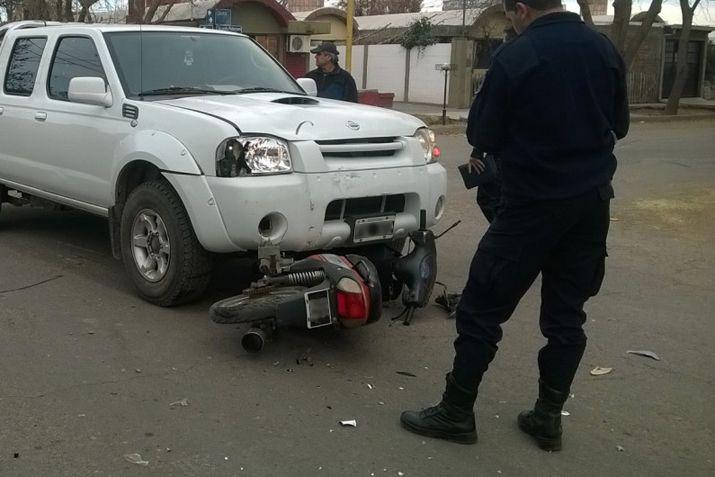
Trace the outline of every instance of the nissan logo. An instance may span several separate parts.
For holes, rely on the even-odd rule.
[[[351,129],[356,131],[360,129],[360,125],[357,123],[353,121],[347,121],[346,126]]]

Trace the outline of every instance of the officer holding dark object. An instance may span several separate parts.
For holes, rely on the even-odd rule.
[[[470,144],[480,151],[497,154],[502,182],[502,206],[480,241],[456,315],[457,333],[453,369],[446,377],[446,388],[440,404],[417,412],[405,411],[400,418],[404,427],[415,433],[465,443],[476,443],[477,435],[473,408],[482,377],[495,356],[503,325],[540,272],[542,276],[540,328],[548,343],[538,352],[539,392],[534,409],[520,413],[517,424],[545,450],[561,450],[562,440],[561,411],[586,346],[584,302],[598,293],[604,276],[612,177],[617,167],[613,151],[616,140],[626,136],[629,124],[625,65],[609,39],[586,26],[578,15],[564,11],[559,0],[504,0],[504,11],[520,36],[502,48],[496,55],[470,112],[467,133]]]

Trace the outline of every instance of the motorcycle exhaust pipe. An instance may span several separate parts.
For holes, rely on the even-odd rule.
[[[263,350],[268,339],[268,335],[261,327],[252,327],[244,334],[241,340],[242,347],[249,353],[257,353]]]

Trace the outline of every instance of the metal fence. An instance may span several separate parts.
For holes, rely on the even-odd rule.
[[[630,104],[657,103],[659,100],[659,79],[657,78],[642,72],[630,72],[627,77],[627,81],[629,100]]]

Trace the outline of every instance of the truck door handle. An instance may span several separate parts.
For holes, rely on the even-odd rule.
[[[43,112],[36,112],[34,118],[38,121],[45,121],[47,118],[47,113]]]
[[[4,112],[4,107],[1,107],[0,105],[0,114],[1,116]]]

